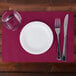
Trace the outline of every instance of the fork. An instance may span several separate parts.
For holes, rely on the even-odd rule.
[[[61,60],[61,56],[60,47],[59,37],[60,31],[60,27],[61,23],[60,18],[56,18],[55,21],[55,30],[57,37],[57,60]]]

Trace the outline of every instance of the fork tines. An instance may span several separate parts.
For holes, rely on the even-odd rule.
[[[55,28],[60,28],[60,18],[56,18],[55,21]]]

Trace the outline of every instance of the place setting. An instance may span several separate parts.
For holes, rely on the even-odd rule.
[[[73,28],[74,30],[73,23],[73,13],[71,12],[58,11],[40,12],[34,12],[18,11],[4,11],[2,17],[2,60],[5,62],[51,62],[66,63],[70,63],[74,61],[74,33]]]

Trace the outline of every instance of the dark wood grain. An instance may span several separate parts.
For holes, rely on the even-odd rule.
[[[54,4],[62,4],[64,3],[67,4],[65,3],[69,4],[76,3],[76,0],[48,0]]]
[[[42,76],[49,75],[47,76],[51,75],[56,76],[53,74],[41,73],[0,73],[0,76]],[[68,75],[69,75],[69,74],[68,73]],[[74,73],[74,75],[75,75],[75,74]]]
[[[0,0],[0,2],[7,2],[7,0]]]
[[[49,3],[39,4],[29,4],[23,5],[25,4],[21,5],[23,4],[18,5],[20,4],[16,5],[18,4],[6,3],[0,3],[0,8],[1,6],[0,10],[3,10],[1,11],[12,9],[10,10],[15,10],[28,11],[71,11],[76,12],[76,3],[72,4],[74,3],[70,4],[72,5],[66,4],[63,3],[62,5],[54,5],[56,4],[50,5]],[[4,7],[4,5],[5,5],[5,6]]]
[[[0,73],[0,76],[76,76],[76,73]]]
[[[49,2],[49,0],[7,0],[8,3],[15,3],[16,4],[17,3],[17,4],[37,4],[37,3],[48,3]],[[51,1],[51,0],[50,0]]]
[[[0,62],[0,73],[1,71],[14,72],[40,72],[44,73],[47,72],[45,73],[50,72],[76,72],[76,61],[73,63],[5,63],[1,61]]]
[[[66,3],[71,4],[72,3],[76,3],[76,0],[7,0],[8,3],[21,4],[34,4],[43,3],[56,4],[61,4]]]
[[[29,5],[31,4],[25,5],[18,5],[10,3],[11,4],[5,3],[0,3],[0,7],[3,7],[1,8],[0,9],[0,10],[5,11],[3,10],[19,10],[24,11],[22,10],[27,11],[40,11],[40,10],[44,11],[47,7],[48,6],[50,5],[48,3],[42,4],[33,4]],[[4,7],[4,5],[5,5],[5,6]],[[2,10],[2,8],[3,8],[3,9]],[[5,9],[5,8],[6,8],[7,9]]]
[[[15,71],[19,72],[17,71],[26,72],[49,72],[49,71],[51,67],[49,67],[49,64],[45,63],[6,63],[2,62],[2,59],[0,62],[0,71]]]

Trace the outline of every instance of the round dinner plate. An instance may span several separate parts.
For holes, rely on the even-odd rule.
[[[53,40],[53,33],[51,29],[48,25],[43,22],[37,21],[34,21],[30,22],[24,26],[20,33],[20,43],[23,49],[29,53],[32,54],[37,54],[35,55],[44,53],[47,51],[48,51],[48,49],[52,46]]]

